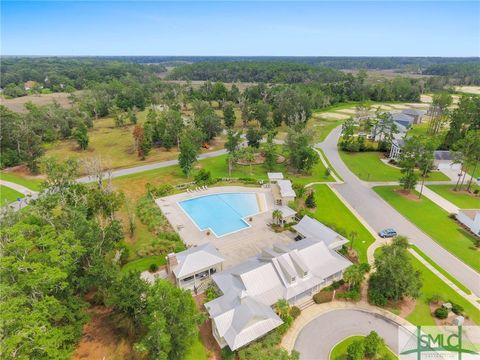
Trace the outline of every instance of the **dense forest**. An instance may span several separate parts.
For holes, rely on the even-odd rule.
[[[480,85],[480,63],[467,63],[465,64],[439,64],[430,66],[422,72],[425,74],[439,76],[450,77],[458,80],[460,84],[467,85]]]
[[[123,61],[115,61],[98,58],[91,58],[29,57],[1,57],[1,71],[0,86],[6,96],[16,97],[26,95],[28,90],[40,92],[46,89],[56,92],[77,90],[86,88],[92,82],[102,83],[128,76],[137,79],[142,79],[165,70],[164,66],[158,64],[152,65],[136,64]],[[24,82],[31,82],[29,89],[25,89]]]

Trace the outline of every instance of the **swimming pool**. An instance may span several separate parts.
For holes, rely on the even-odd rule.
[[[257,198],[255,193],[222,193],[202,196],[187,200],[182,201],[178,203],[181,207],[201,231],[209,229],[218,237],[247,228],[250,226],[243,218],[259,213]]]

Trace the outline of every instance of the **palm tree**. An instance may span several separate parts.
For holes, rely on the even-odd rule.
[[[280,219],[281,219],[283,215],[281,210],[277,209],[272,212],[272,217],[276,225],[277,224],[278,224]]]
[[[288,316],[289,312],[290,306],[287,300],[283,299],[279,299],[275,305],[276,311],[277,313],[282,319]]]
[[[349,285],[349,289],[356,287],[362,283],[364,276],[364,274],[357,265],[352,265],[346,269],[343,275],[343,277],[345,281]]]

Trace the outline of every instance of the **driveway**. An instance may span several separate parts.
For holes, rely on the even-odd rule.
[[[300,332],[296,340],[294,347],[300,354],[300,359],[311,360],[328,360],[330,352],[335,345],[346,338],[358,335],[368,335],[371,331],[375,331],[384,339],[386,344],[394,353],[398,354],[398,331],[407,331],[393,321],[381,315],[362,310],[346,309],[329,311],[319,316],[306,325]]]
[[[411,242],[417,246],[438,264],[471,290],[478,296],[480,296],[480,275],[475,271],[456,257],[447,251],[400,214],[371,189],[369,184],[358,179],[348,168],[341,159],[338,152],[337,143],[341,131],[341,127],[337,127],[330,134],[323,143],[316,145],[323,149],[323,150],[332,165],[342,178],[344,179],[345,183],[332,185],[338,192],[363,218],[373,229],[377,232],[384,228],[391,227],[395,228],[399,233],[408,237]]]

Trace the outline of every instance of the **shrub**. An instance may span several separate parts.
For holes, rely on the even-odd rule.
[[[363,360],[365,355],[364,341],[362,340],[357,340],[353,342],[347,347],[347,358],[350,360]]]
[[[314,196],[314,192],[312,190],[308,195],[305,201],[305,205],[309,208],[311,209],[316,207],[316,204]]]
[[[205,302],[209,302],[219,297],[220,295],[219,289],[218,289],[214,283],[211,283],[207,288],[205,292]]]
[[[380,347],[384,342],[384,340],[374,331],[372,331],[364,340],[365,355],[366,355],[371,358],[373,358],[378,352],[380,348]]]
[[[351,290],[341,293],[337,293],[336,296],[338,298],[349,300],[357,301],[360,300],[361,295],[359,289],[360,288],[352,288]]]
[[[149,231],[157,233],[164,227],[167,223],[166,219],[160,210],[149,196],[145,197],[140,199],[137,204],[136,213],[138,217],[143,224],[147,225]]]
[[[290,315],[294,318],[292,319],[296,319],[301,313],[301,309],[296,306],[292,306],[290,310]]]
[[[234,360],[235,358],[235,353],[232,351],[230,349],[227,345],[226,347],[222,348],[221,353],[221,359],[224,360]]]
[[[152,263],[151,265],[150,263],[149,270],[152,274],[153,273],[157,271],[158,271],[159,267],[156,263]]]
[[[366,263],[360,263],[359,266],[360,271],[365,274],[369,272],[370,272],[371,268],[370,264]]]
[[[442,300],[441,296],[437,294],[433,294],[429,299],[428,297],[428,303],[435,304],[437,304],[442,301]]]
[[[372,289],[369,286],[368,296],[368,300],[371,304],[379,306],[384,306],[387,304],[387,300],[385,296],[381,293]]]
[[[456,314],[457,315],[462,315],[464,310],[464,308],[460,305],[453,302],[449,301],[452,305],[452,312]]]
[[[439,319],[446,319],[448,316],[449,311],[445,308],[444,307],[440,307],[436,309],[434,313],[435,317],[437,317]]]
[[[194,179],[197,184],[201,184],[210,183],[211,179],[211,175],[210,171],[204,169],[200,169],[194,177]]]
[[[333,296],[332,292],[325,291],[321,291],[318,293],[313,295],[313,299],[316,304],[319,304],[328,302],[332,301],[332,296]]]

